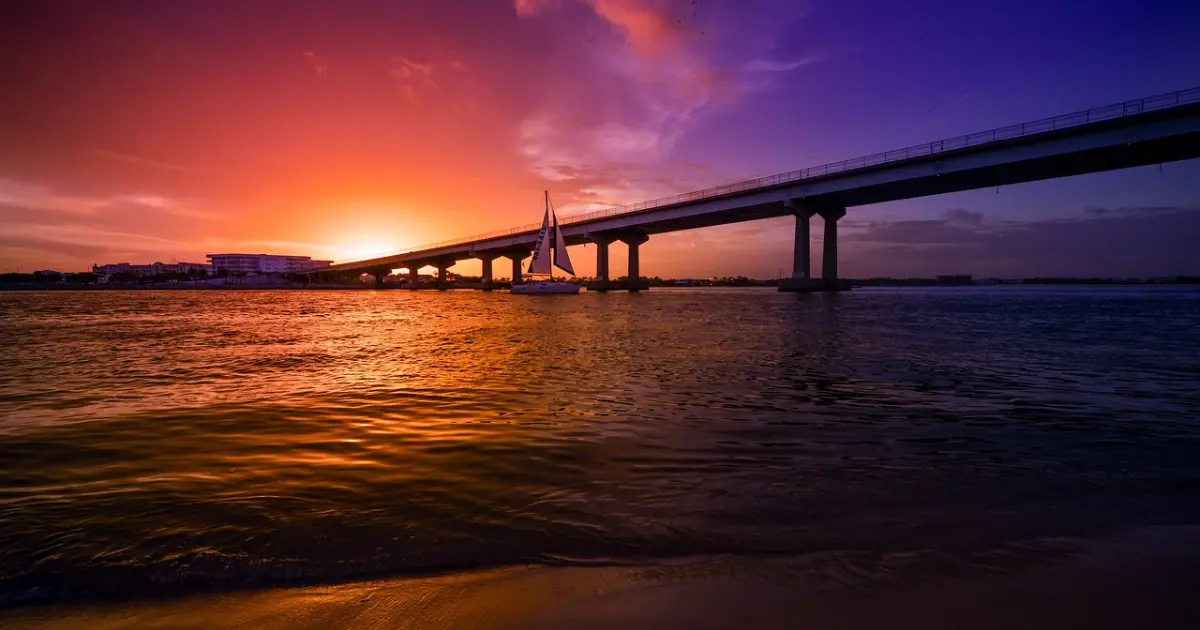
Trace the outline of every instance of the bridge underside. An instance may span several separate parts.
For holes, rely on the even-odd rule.
[[[942,173],[802,198],[817,205],[847,208],[964,191],[1023,183],[1200,158],[1200,131],[1180,136],[1132,143],[1062,155],[1057,155],[966,170]],[[653,234],[701,228],[790,215],[792,210],[775,201],[697,215],[650,220],[639,224],[638,229],[648,234]],[[591,241],[585,237],[567,238],[568,244],[580,244]]]

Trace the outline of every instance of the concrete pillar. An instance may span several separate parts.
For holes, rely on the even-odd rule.
[[[610,280],[609,269],[609,244],[615,239],[602,235],[596,235],[590,237],[597,247],[596,279],[600,282],[606,282]]]
[[[846,213],[845,207],[834,207],[818,211],[824,221],[824,234],[822,276],[827,290],[834,290],[838,276],[837,259],[837,223]]]
[[[507,257],[512,260],[512,267],[511,282],[514,284],[521,282],[522,270],[522,263],[524,259],[528,254],[524,252],[508,254]]]
[[[376,268],[368,270],[368,273],[374,277],[374,286],[378,288],[383,287],[385,279],[391,272],[391,268]]]
[[[408,271],[409,281],[412,283],[417,283],[419,280],[419,272],[420,266],[414,263],[408,267]]]
[[[483,283],[490,284],[493,280],[493,256],[484,254],[480,256],[482,264],[482,275],[481,279]]]
[[[438,283],[445,283],[447,280],[447,276],[449,264],[443,262],[437,263],[438,277]]]
[[[628,246],[628,270],[627,275],[631,287],[635,286],[640,277],[640,260],[639,251],[640,245],[648,241],[649,237],[647,234],[639,233],[635,233],[622,236],[620,240]]]
[[[811,210],[800,210],[795,213],[796,224],[795,231],[794,256],[792,278],[799,280],[807,280],[811,278],[810,231],[810,221],[815,212]]]

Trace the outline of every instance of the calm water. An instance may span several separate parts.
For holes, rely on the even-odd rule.
[[[970,548],[1025,536],[1099,532],[1127,526],[1200,522],[1200,292],[1182,289],[1003,289],[858,291],[838,296],[795,296],[760,290],[655,290],[648,293],[536,298],[468,292],[105,292],[0,294],[0,604],[315,581],[516,563],[628,563],[720,554],[773,554],[852,549]]]

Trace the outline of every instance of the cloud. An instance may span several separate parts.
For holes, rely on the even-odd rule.
[[[930,277],[940,274],[967,273],[980,277],[1150,277],[1200,274],[1200,259],[1194,252],[1193,235],[1200,233],[1200,207],[1142,207],[1098,214],[1083,212],[1069,217],[1016,222],[997,219],[984,215],[975,227],[967,226],[979,213],[959,209],[947,211],[942,218],[926,220],[853,221],[855,208],[839,224],[840,272],[847,277]],[[791,271],[794,219],[785,217],[653,236],[642,252],[643,268],[653,275],[706,277],[742,274],[765,279]],[[819,274],[821,262],[821,221],[813,219],[812,269]]]
[[[1089,215],[1100,216],[1123,215],[1152,213],[1165,212],[1176,212],[1180,210],[1177,206],[1146,206],[1142,207],[1123,207],[1117,208],[1091,207],[1085,208],[1084,212]]]
[[[389,75],[398,80],[405,81],[412,79],[415,77],[422,79],[436,86],[429,77],[433,73],[433,68],[432,64],[415,62],[403,57],[393,57],[391,60],[393,65],[389,70]]]
[[[54,266],[66,268],[83,268],[99,259],[111,261],[135,258],[171,259],[185,252],[195,252],[191,240],[197,232],[229,226],[223,216],[205,208],[195,201],[187,201],[151,193],[134,193],[93,197],[62,194],[50,188],[19,180],[0,178],[0,225],[4,226],[4,238],[0,246],[0,262],[5,266]]]
[[[626,40],[633,50],[648,57],[657,58],[673,54],[680,54],[683,47],[683,34],[679,26],[683,21],[666,13],[668,4],[644,0],[589,0],[589,4],[596,14],[623,32]]]
[[[329,63],[311,51],[307,51],[302,54],[303,57],[318,77],[324,77],[329,68]]]
[[[742,96],[770,88],[779,76],[817,61],[815,55],[776,60],[748,42],[781,27],[776,17],[764,14],[755,20],[739,20],[736,27],[744,37],[728,37],[739,47],[716,47],[713,33],[725,27],[724,15],[708,15],[695,4],[662,0],[580,0],[561,2],[518,0],[514,3],[517,14],[528,19],[556,17],[554,28],[569,35],[586,34],[584,46],[578,37],[563,40],[563,46],[580,54],[556,84],[556,92],[547,95],[518,123],[516,131],[518,149],[535,175],[564,183],[581,165],[593,174],[625,170],[606,168],[610,165],[640,164],[647,170],[669,162],[678,143],[715,106],[730,106]],[[624,202],[687,190],[637,189],[634,181],[622,180],[578,189],[580,193],[599,192],[602,197],[615,196]],[[698,181],[698,187],[711,186],[714,180]],[[590,76],[586,83],[577,82],[576,76]]]
[[[849,218],[840,222],[839,226],[844,233],[839,236],[842,242],[851,242],[927,245],[944,244],[965,244],[977,242],[988,233],[1013,227],[1012,223],[991,221],[981,213],[958,208],[945,210],[941,219],[856,221]]]
[[[981,214],[960,209],[949,210],[941,220],[878,221],[851,226],[841,236],[846,274],[853,276],[917,276],[944,273],[972,273],[976,275],[1010,277],[1049,276],[1151,276],[1200,273],[1200,262],[1187,235],[1200,233],[1200,208],[1156,207],[1129,208],[1089,208],[1077,216],[1020,222],[989,220]]]
[[[28,272],[35,269],[53,268],[59,270],[87,270],[87,261],[100,259],[112,251],[108,246],[95,244],[62,242],[26,234],[0,234],[0,251],[3,255],[3,262],[0,266],[0,272],[8,272],[20,269]],[[72,267],[64,267],[58,263],[66,261],[80,261],[68,263]]]
[[[87,148],[82,150],[88,154],[109,160],[126,163],[153,169],[191,173],[202,172],[198,169],[162,161],[139,157],[101,149]]]
[[[586,3],[600,21],[613,29],[599,34],[599,45],[589,49],[579,63],[589,64],[594,75],[590,85],[577,85],[548,97],[517,126],[518,150],[529,159],[533,172],[548,179],[562,180],[571,167],[585,166],[602,170],[604,165],[631,163],[651,164],[665,158],[699,109],[708,103],[712,80],[704,59],[684,47],[681,34],[651,3],[632,0],[591,0]],[[536,2],[516,2],[518,14],[530,16],[561,7],[560,3]],[[618,187],[625,187],[626,182],[611,182]]]
[[[134,213],[141,221],[150,222],[149,213],[212,220],[220,220],[222,215],[197,207],[197,203],[150,193],[133,193],[104,196],[85,196],[60,194],[47,187],[13,179],[0,178],[0,220],[15,212],[24,211],[40,216],[66,218],[77,221],[84,217],[110,221],[123,212]]]
[[[417,103],[423,96],[437,94],[442,91],[442,86],[434,79],[434,75],[442,75],[447,69],[461,74],[467,71],[466,64],[457,58],[446,61],[420,63],[403,56],[395,56],[389,59],[390,64],[387,73],[400,89],[405,98],[411,103]]]
[[[211,238],[202,240],[194,245],[210,253],[219,251],[231,252],[266,253],[291,254],[298,251],[306,252],[315,257],[325,256],[332,260],[338,252],[336,247],[325,244],[310,243],[285,240]]]
[[[515,10],[519,16],[529,16],[534,15],[542,11],[561,8],[562,0],[515,0]]]
[[[418,92],[431,91],[437,91],[437,85],[431,77],[433,67],[429,64],[422,64],[411,61],[403,57],[392,57],[390,66],[387,73],[396,83],[407,100],[411,103],[418,103]]]
[[[783,61],[764,59],[755,59],[747,62],[742,65],[742,70],[751,73],[773,73],[788,72],[811,64],[820,60],[820,57],[814,55],[789,61]]]
[[[73,224],[6,223],[7,231],[0,238],[0,260],[4,261],[3,267],[56,268],[63,270],[84,270],[93,262],[107,261],[116,262],[137,259],[171,259],[169,253],[189,250],[189,245],[183,241],[144,234],[102,229],[91,225]]]
[[[984,215],[979,212],[974,212],[959,208],[956,208],[945,211],[945,221],[950,224],[979,228],[984,226],[985,221]]]

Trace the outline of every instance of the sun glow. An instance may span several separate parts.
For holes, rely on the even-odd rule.
[[[437,233],[431,238],[429,227],[422,218],[430,215],[409,204],[391,201],[366,201],[368,202],[330,204],[324,211],[325,222],[317,228],[319,234],[308,237],[316,242],[326,242],[325,252],[337,262],[350,262],[399,254],[436,239]]]

